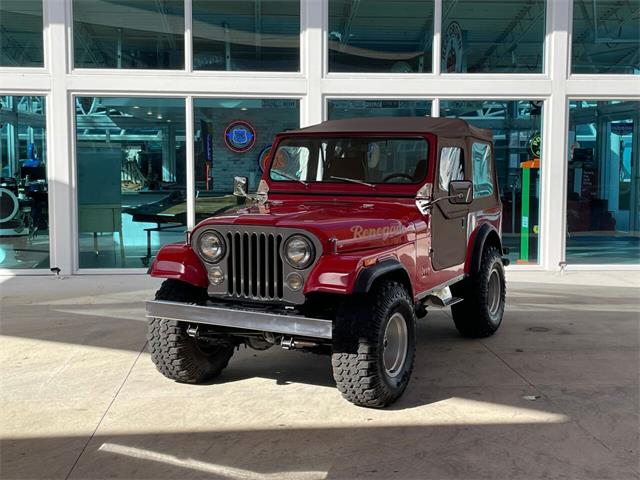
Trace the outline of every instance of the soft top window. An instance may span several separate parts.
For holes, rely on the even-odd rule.
[[[472,146],[473,180],[473,197],[477,198],[489,196],[493,195],[493,174],[491,164],[491,150],[489,145],[485,143],[474,142]]]
[[[341,137],[325,138],[304,137],[284,139],[279,145],[273,157],[269,178],[276,181],[333,182],[346,182],[376,184],[413,184],[423,182],[427,174],[428,142],[422,138],[378,137]]]

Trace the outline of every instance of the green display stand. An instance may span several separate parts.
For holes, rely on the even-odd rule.
[[[517,261],[518,264],[526,264],[530,263],[529,258],[529,235],[530,229],[529,225],[530,201],[531,170],[540,168],[540,162],[538,158],[526,161],[521,163],[522,172],[521,209],[520,245],[520,253],[519,258]]]

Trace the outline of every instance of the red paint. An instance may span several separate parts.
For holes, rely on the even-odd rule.
[[[190,245],[176,243],[166,245],[161,248],[151,266],[149,274],[153,277],[180,280],[199,287],[207,287],[208,283],[206,270]]]
[[[319,240],[322,246],[322,254],[311,271],[304,287],[304,293],[321,292],[348,294],[352,292],[358,275],[364,268],[365,260],[378,262],[390,258],[397,259],[405,268],[411,281],[415,297],[469,271],[470,257],[478,228],[484,223],[490,223],[500,233],[501,203],[489,210],[469,213],[469,220],[474,222],[469,239],[466,262],[440,271],[434,270],[429,252],[431,247],[431,216],[420,213],[415,203],[415,197],[419,188],[426,183],[433,183],[436,169],[437,139],[433,134],[418,135],[406,133],[412,137],[423,136],[430,144],[427,176],[422,184],[392,184],[376,185],[376,189],[363,185],[340,183],[314,183],[306,186],[296,182],[280,182],[271,180],[266,169],[262,178],[269,186],[269,202],[263,206],[256,205],[240,206],[203,221],[193,231],[209,226],[233,224],[307,230]],[[200,286],[207,286],[207,276],[204,267],[189,245],[169,245],[161,249],[152,267],[152,276],[178,279]],[[279,142],[287,137],[285,133],[277,136],[272,151],[276,151]],[[367,137],[378,136],[363,133],[350,135]],[[273,159],[270,154],[268,168]]]

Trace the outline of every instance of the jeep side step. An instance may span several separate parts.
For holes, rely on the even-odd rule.
[[[445,287],[443,288],[432,292],[422,301],[430,306],[440,308],[445,308],[463,301],[463,298],[453,297],[449,287]]]

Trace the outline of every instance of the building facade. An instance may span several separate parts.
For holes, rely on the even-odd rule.
[[[503,234],[515,269],[640,269],[640,20],[640,1],[619,0],[0,0],[0,274],[49,274],[49,268],[59,268],[62,274],[143,272],[161,245],[179,240],[198,220],[232,206],[232,178],[244,174],[255,189],[274,133],[331,119],[370,116],[422,116],[459,117],[494,132],[495,150],[504,213]]]

